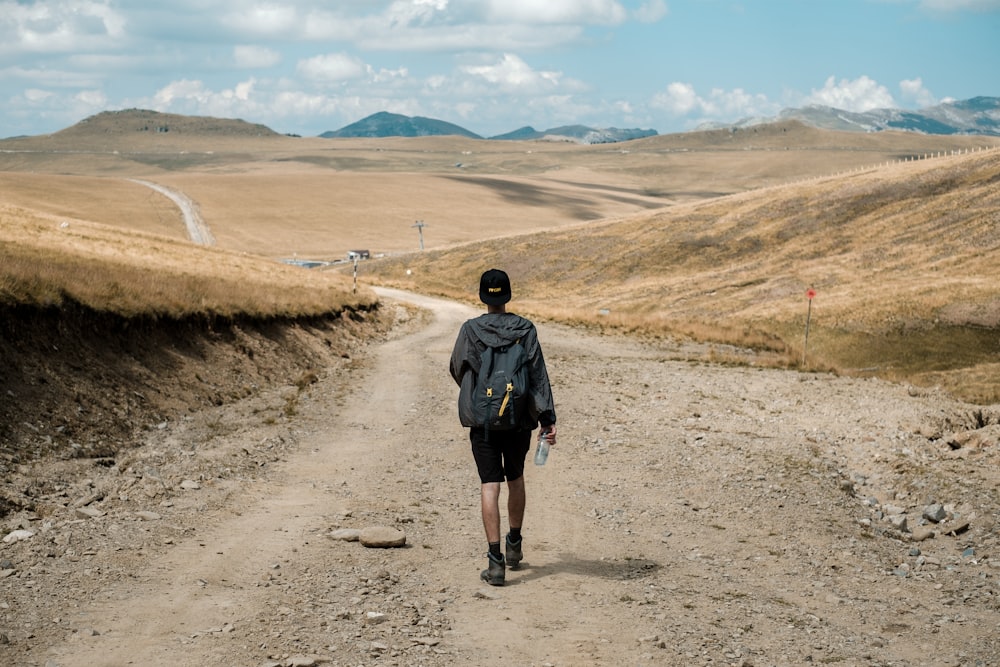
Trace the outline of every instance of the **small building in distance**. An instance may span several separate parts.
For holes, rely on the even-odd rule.
[[[369,250],[350,250],[347,254],[348,260],[352,261],[358,259],[369,259],[371,255]]]

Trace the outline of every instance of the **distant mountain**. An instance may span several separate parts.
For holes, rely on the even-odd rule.
[[[206,136],[248,136],[261,137],[280,136],[276,132],[264,125],[251,123],[238,119],[224,119],[209,117],[180,115],[141,109],[127,109],[116,111],[105,111],[89,117],[72,126],[55,133],[54,137],[69,138],[77,136],[105,136],[145,134],[172,134]]]
[[[509,133],[490,137],[494,140],[554,140],[573,141],[584,144],[591,144],[614,143],[658,135],[657,130],[607,128],[603,129],[598,129],[580,125],[556,127],[543,131],[538,131],[529,126],[524,127]]]
[[[346,137],[412,137],[453,135],[479,139],[484,138],[453,123],[422,117],[413,117],[385,112],[379,112],[335,131],[328,131],[318,136],[323,138]],[[655,130],[607,128],[597,129],[579,125],[554,128],[541,132],[529,126],[505,134],[489,137],[494,140],[539,140],[570,141],[586,144],[611,143],[658,135]]]
[[[430,118],[408,116],[386,112],[379,112],[337,130],[326,132],[318,136],[323,138],[366,137],[414,137],[454,135],[478,139],[482,137],[454,124]]]
[[[702,126],[698,129],[715,129],[731,127],[749,127],[778,120],[794,119],[816,128],[845,131],[874,132],[888,130],[897,130],[939,135],[952,135],[959,134],[1000,136],[1000,97],[977,97],[968,100],[948,102],[914,111],[894,109],[879,109],[858,113],[819,105],[783,110],[777,118],[747,118],[732,124],[714,124]]]

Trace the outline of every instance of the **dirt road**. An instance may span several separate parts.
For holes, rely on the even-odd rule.
[[[164,195],[176,204],[180,210],[191,240],[194,244],[209,246],[215,245],[215,239],[200,213],[196,203],[183,193],[146,180],[130,178],[129,180],[152,189]]]
[[[457,390],[447,372],[447,360],[460,322],[478,311],[447,302],[384,291],[433,311],[433,317],[372,350],[367,362],[321,379],[297,396],[295,415],[285,422],[260,418],[289,397],[289,389],[167,426],[143,450],[108,474],[126,477],[102,516],[52,520],[42,550],[17,541],[0,551],[14,573],[0,581],[7,643],[0,643],[0,664],[58,667],[140,665],[605,665],[988,665],[1000,663],[1000,622],[996,429],[969,416],[975,409],[930,392],[878,382],[746,367],[722,367],[684,359],[697,350],[668,343],[646,343],[539,324],[559,413],[560,438],[545,467],[528,466],[524,564],[500,589],[479,582],[486,547],[478,512],[478,480],[454,409]],[[330,537],[334,530],[382,525],[405,531],[406,548],[376,549]],[[211,474],[249,456],[259,464],[262,475]],[[935,502],[943,505],[936,523],[921,517]],[[207,431],[211,444],[194,447]],[[87,489],[105,483],[95,474]]]

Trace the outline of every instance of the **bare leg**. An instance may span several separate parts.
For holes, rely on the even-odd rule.
[[[524,478],[523,476],[515,480],[510,480],[507,482],[508,490],[508,507],[509,523],[511,528],[521,528],[523,524],[523,520],[526,504],[526,494]]]
[[[496,543],[500,541],[500,522],[499,499],[501,484],[498,482],[491,482],[481,484],[481,508],[483,523],[488,543]]]

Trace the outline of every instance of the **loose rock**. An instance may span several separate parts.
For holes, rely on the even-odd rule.
[[[339,529],[331,532],[329,535],[330,539],[352,542],[359,541],[361,533],[361,529]]]
[[[947,518],[948,514],[943,505],[936,503],[928,506],[923,510],[922,516],[926,519],[935,523],[938,523]]]
[[[406,541],[406,536],[404,532],[394,528],[383,526],[375,526],[362,529],[359,535],[359,540],[363,546],[371,548],[396,548],[404,546]]]
[[[11,532],[3,538],[3,543],[12,543],[29,539],[34,536],[35,533],[31,531],[22,529],[18,529]]]

